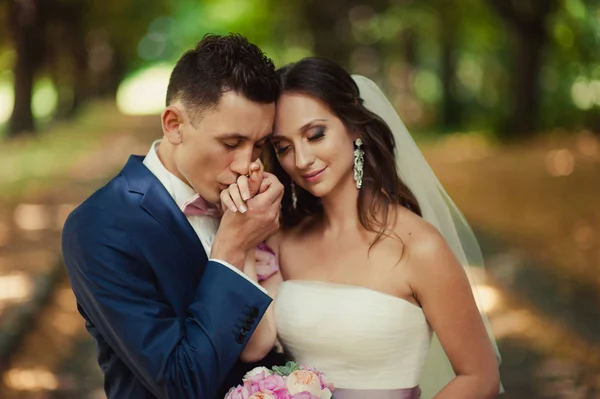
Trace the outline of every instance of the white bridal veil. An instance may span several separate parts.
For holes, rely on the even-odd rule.
[[[474,282],[471,268],[484,266],[482,254],[477,240],[468,223],[442,186],[394,108],[380,88],[372,80],[360,75],[351,75],[357,85],[365,107],[383,119],[392,131],[396,145],[395,160],[398,173],[403,182],[408,186],[415,196],[421,208],[424,219],[436,227],[445,238],[459,261],[463,266],[474,290],[475,298],[481,310],[481,315],[496,354],[499,364],[501,358],[487,318],[482,309]],[[420,383],[423,398],[431,398],[445,386],[455,375],[448,359],[435,333]]]

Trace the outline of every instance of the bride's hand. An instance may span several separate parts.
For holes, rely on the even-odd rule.
[[[229,209],[233,212],[239,211],[244,214],[247,210],[246,201],[254,197],[259,191],[262,185],[263,179],[263,171],[260,162],[254,162],[249,166],[249,175],[243,175],[238,177],[237,181],[221,192],[221,205],[223,210]]]

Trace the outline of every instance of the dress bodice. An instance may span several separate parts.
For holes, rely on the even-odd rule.
[[[421,308],[401,298],[366,288],[318,281],[288,280],[281,284],[275,303],[275,316],[280,341],[288,353],[299,363],[314,367],[323,372],[336,388],[353,389],[403,389],[417,386],[430,345],[432,332]]]

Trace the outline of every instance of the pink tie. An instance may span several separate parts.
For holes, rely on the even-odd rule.
[[[186,216],[209,216],[215,218],[219,218],[222,216],[222,212],[219,208],[205,200],[197,194],[190,199],[184,203],[181,208],[183,212]]]
[[[279,271],[279,268],[274,251],[264,243],[262,243],[257,246],[255,253],[256,258],[256,269],[259,282],[267,279]],[[220,218],[223,214],[222,210],[205,200],[197,194],[196,194],[181,207],[185,216],[207,216],[215,218]]]

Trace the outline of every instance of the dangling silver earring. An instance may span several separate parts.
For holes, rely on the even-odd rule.
[[[356,182],[356,186],[359,190],[362,186],[363,176],[364,156],[364,152],[362,149],[363,141],[359,138],[354,142],[355,145],[354,156],[354,160],[353,177]]]
[[[291,188],[291,190],[292,206],[295,211],[297,208],[297,200],[298,200],[296,192],[295,183],[293,182],[291,182],[290,186]]]

